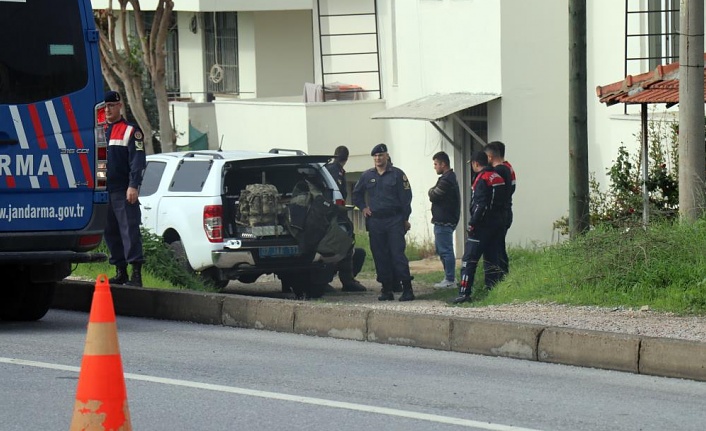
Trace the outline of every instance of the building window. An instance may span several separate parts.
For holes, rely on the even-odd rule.
[[[176,17],[176,13],[172,12],[169,27],[169,31],[166,40],[166,45],[165,49],[166,53],[165,75],[167,92],[171,94],[179,92],[179,79],[178,34],[178,30]],[[155,14],[155,11],[142,11],[146,34],[150,34]],[[133,34],[136,34],[135,24],[133,19]]]
[[[206,82],[206,91],[210,93],[228,93],[235,94],[239,93],[238,68],[237,12],[207,12],[203,14],[204,42],[204,63]]]
[[[680,0],[649,0],[645,3],[632,0],[626,0],[625,7],[626,12],[625,39],[625,74],[638,74],[649,70],[653,70],[659,65],[671,63],[678,61],[679,53],[679,20]]]

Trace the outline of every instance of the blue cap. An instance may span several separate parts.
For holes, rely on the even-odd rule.
[[[380,153],[388,152],[387,146],[383,143],[379,143],[381,144],[378,144],[374,147],[373,148],[371,152],[371,156]]]
[[[120,94],[116,91],[109,91],[105,93],[104,101],[107,103],[110,102],[120,102],[122,99]]]

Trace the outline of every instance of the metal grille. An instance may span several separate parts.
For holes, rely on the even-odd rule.
[[[206,88],[209,93],[228,93],[235,94],[239,93],[237,35],[237,12],[208,12],[203,15],[205,70]]]
[[[644,3],[631,0],[626,0],[625,5],[626,14],[625,21],[625,75],[636,74],[655,69],[659,65],[666,64],[678,61],[679,51],[679,22],[680,0],[647,0],[647,10],[644,9]],[[643,55],[644,51],[643,47],[647,47],[647,55]],[[630,54],[635,52],[641,53],[635,56]],[[643,30],[646,26],[647,31]]]
[[[379,51],[377,12],[377,0],[317,0],[317,5],[322,82],[325,96],[323,100],[353,100],[359,98],[382,98]],[[346,84],[343,88],[339,84]]]

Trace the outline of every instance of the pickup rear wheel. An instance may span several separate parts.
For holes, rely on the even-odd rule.
[[[179,265],[190,273],[194,273],[193,269],[190,265],[182,242],[177,240],[168,244],[169,249],[171,250],[174,255],[176,261]]]
[[[56,282],[33,283],[25,279],[15,279],[13,284],[12,280],[9,286],[4,286],[0,291],[0,320],[13,321],[35,321],[41,319],[49,310],[54,294]]]

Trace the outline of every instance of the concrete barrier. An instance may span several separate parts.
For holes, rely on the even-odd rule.
[[[507,357],[521,359],[537,360],[537,348],[539,337],[545,327],[539,325],[527,324],[468,318],[453,318],[452,322],[451,343],[451,350],[458,352]]]
[[[540,336],[538,347],[538,361],[580,366],[633,372],[638,373],[638,361],[640,337],[629,335],[574,329],[549,327],[544,329]]]
[[[451,319],[449,317],[387,311],[372,310],[368,317],[368,341],[383,343],[427,348],[441,350],[450,350]]]
[[[706,381],[706,343],[699,343],[682,340],[645,337],[641,340],[639,373],[644,374],[671,377],[683,378]]]
[[[540,361],[578,366],[600,368],[659,376],[683,378],[706,381],[706,343],[691,341],[657,338],[519,323],[367,309],[363,307],[343,306],[312,302],[306,303],[285,300],[209,293],[115,286],[111,288],[116,314],[268,330],[426,348]],[[89,312],[95,283],[66,281],[57,285],[53,308]]]
[[[295,310],[294,327],[294,332],[308,335],[323,336],[361,341],[367,340],[367,322],[370,311],[366,309],[355,307],[324,305],[324,304],[313,306],[306,304],[296,306]]]
[[[222,324],[226,326],[230,326],[270,330],[280,332],[293,332],[294,328],[294,314],[295,304],[291,301],[285,301],[268,298],[253,298],[235,295],[228,295],[223,304],[222,315]]]

